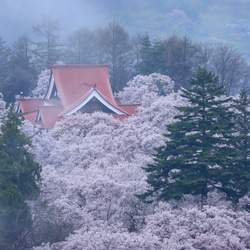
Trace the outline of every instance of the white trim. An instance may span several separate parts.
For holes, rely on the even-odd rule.
[[[20,106],[20,101],[18,101],[18,105],[16,113],[17,112],[18,113],[22,113],[21,104]]]
[[[55,83],[54,79],[53,74],[52,74],[49,85],[48,90],[45,97],[44,96],[45,101],[46,99],[50,99],[51,97],[52,91],[55,84]]]
[[[41,115],[39,109],[38,112],[37,116],[36,121],[40,121],[41,119]]]
[[[127,114],[121,111],[110,104],[95,90],[93,90],[89,96],[79,105],[67,113],[62,116],[69,116],[81,109],[84,106],[94,97],[98,100],[104,105],[112,111],[117,114],[122,115],[127,115]]]

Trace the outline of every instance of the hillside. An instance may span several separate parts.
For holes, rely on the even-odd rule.
[[[107,17],[111,17],[119,23],[132,34],[148,32],[152,37],[166,38],[173,34],[180,36],[188,35],[195,41],[218,42],[229,42],[238,48],[240,52],[246,55],[250,61],[250,48],[249,44],[250,40],[250,1],[246,0],[230,0],[224,1],[220,0],[204,1],[193,0],[165,1],[161,0],[155,1],[151,0],[139,1],[141,0],[129,1],[122,0],[116,3],[111,0],[104,4],[98,5],[100,10],[104,10]]]

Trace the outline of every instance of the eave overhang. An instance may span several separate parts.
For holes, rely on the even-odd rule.
[[[92,88],[89,94],[81,103],[76,105],[72,105],[64,110],[59,116],[63,116],[64,117],[69,116],[73,114],[79,110],[83,107],[90,101],[93,99],[91,98],[96,98],[98,101],[104,105],[109,109],[116,114],[121,115],[128,115],[128,113],[109,103],[96,89]]]

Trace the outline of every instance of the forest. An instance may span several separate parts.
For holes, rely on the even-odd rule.
[[[27,35],[20,36],[11,46],[7,46],[2,38],[0,44],[0,113],[1,121],[0,146],[0,249],[62,250],[81,249],[213,249],[250,249],[250,217],[249,213],[250,153],[250,75],[249,66],[242,55],[230,44],[195,43],[188,37],[171,36],[164,39],[153,39],[146,33],[130,37],[124,28],[115,22],[109,23],[105,28],[94,30],[83,28],[76,31],[63,43],[58,35],[59,24],[50,16],[46,16],[39,25],[34,26],[34,33],[40,38],[39,42],[31,41]],[[104,113],[84,114],[79,113],[58,122],[52,130],[40,130],[21,118],[14,110],[15,95],[35,97],[42,96],[46,90],[50,75],[48,64],[71,64],[94,64],[111,63],[110,74],[112,88],[116,96],[124,103],[139,103],[138,113],[122,122]]]
[[[110,71],[110,79],[112,88],[114,93],[121,91],[132,78],[138,74],[147,75],[155,72],[167,75],[175,82],[175,88],[176,92],[180,87],[187,87],[187,81],[195,72],[198,66],[203,66],[220,76],[220,85],[226,85],[228,95],[233,95],[238,93],[242,87],[249,88],[250,76],[249,66],[244,56],[232,45],[228,43],[213,43],[203,42],[197,43],[187,36],[179,37],[172,35],[163,39],[151,39],[148,33],[138,34],[132,37],[129,34],[122,26],[115,22],[111,22],[105,27],[93,30],[83,27],[73,32],[68,38],[63,40],[59,35],[60,27],[59,21],[49,14],[42,19],[41,23],[34,25],[32,37],[36,39],[31,40],[28,34],[21,35],[10,45],[6,45],[4,38],[0,38],[0,91],[4,96],[4,100],[8,103],[15,102],[15,95],[29,96],[36,85],[38,74],[49,66],[57,63],[72,64],[111,64]]]

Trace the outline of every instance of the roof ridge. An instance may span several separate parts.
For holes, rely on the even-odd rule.
[[[92,67],[93,68],[102,67],[106,68],[111,66],[111,64],[68,64],[66,65],[49,65],[50,70],[51,69],[58,68],[73,68],[71,67],[77,68],[75,67],[80,68],[88,68]]]

